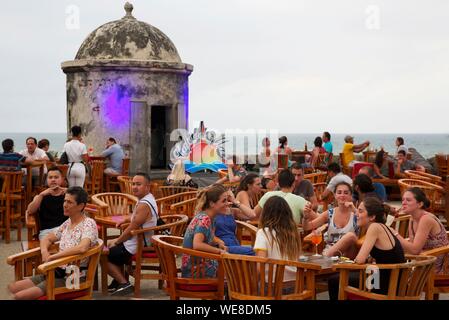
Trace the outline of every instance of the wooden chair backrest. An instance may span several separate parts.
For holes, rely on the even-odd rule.
[[[436,257],[428,256],[414,256],[410,255],[405,257],[409,260],[405,263],[395,264],[378,264],[372,265],[368,269],[369,265],[345,264],[337,264],[336,269],[340,271],[339,300],[346,300],[349,295],[354,295],[358,298],[377,300],[420,300],[422,294],[425,286],[428,282],[433,272]],[[371,285],[371,281],[366,281],[370,275],[366,270],[390,270],[390,280],[387,294],[380,294],[371,292],[367,287],[367,283]],[[354,287],[348,283],[349,277],[349,273],[355,271],[359,271],[359,284]]]
[[[198,199],[195,197],[184,201],[173,203],[175,204],[170,205],[170,211],[174,213],[175,212],[179,214],[184,214],[188,216],[190,220],[191,219],[193,218],[196,212],[195,211]]]
[[[185,201],[192,199],[196,199],[197,195],[197,191],[189,191],[187,192],[179,193],[168,196],[162,198],[156,199],[159,215],[174,214],[185,214],[189,216],[183,206]],[[171,205],[180,204],[172,209]]]
[[[444,178],[449,174],[449,155],[436,154],[435,157],[436,162],[438,169],[438,175]]]
[[[151,231],[154,232],[154,235],[161,235],[165,231],[169,231],[171,236],[178,237],[182,237],[187,226],[188,221],[188,217],[185,215],[178,214],[176,215],[167,215],[162,218],[165,224],[157,226],[142,229],[140,228],[136,230],[131,231],[132,236],[138,235],[138,239],[137,254],[147,251],[154,251],[154,246],[145,246],[144,234]]]
[[[305,299],[315,299],[315,274],[320,270],[320,266],[305,264],[299,262],[231,254],[223,254],[222,257],[226,276],[228,283],[228,291],[230,299],[239,300],[269,299],[273,300],[288,299],[304,300]],[[284,274],[286,266],[296,267],[296,275],[293,293],[282,295]]]
[[[132,182],[133,178],[134,177],[122,175],[124,176],[118,176],[117,179],[119,183],[120,191],[122,193],[133,195],[132,188]]]
[[[321,172],[305,174],[303,178],[309,180],[312,184],[321,183],[322,183],[326,182],[327,176],[327,172],[321,171]]]
[[[21,171],[0,171],[0,176],[1,176],[3,180],[1,193],[6,195],[19,194],[22,192],[22,182],[23,172]]]
[[[100,212],[100,208],[98,205],[91,203],[87,203],[84,209],[84,212],[88,214],[89,217],[93,219],[101,214]]]
[[[408,238],[409,225],[411,217],[410,215],[401,215],[397,217],[396,216],[391,226],[394,229],[404,238]]]
[[[249,223],[238,220],[236,220],[237,227],[236,230],[236,237],[240,244],[243,245],[251,245],[251,247],[254,247],[256,236],[258,229],[258,228],[253,225]]]
[[[72,255],[71,264],[75,265],[79,265],[81,261],[85,259],[89,260],[88,264],[86,277],[85,281],[80,281],[79,288],[74,288],[70,289],[63,287],[54,288],[54,284],[49,281],[49,278],[52,273],[54,278],[54,269],[57,267],[50,268],[46,268],[44,264],[39,266],[38,270],[45,274],[47,279],[47,290],[46,295],[48,300],[54,300],[60,294],[68,293],[72,293],[76,291],[85,293],[81,296],[77,296],[77,299],[91,299],[92,297],[94,282],[100,257],[102,251],[103,245],[103,241],[100,239],[98,239],[98,243],[93,247],[89,249],[86,253],[74,256]]]
[[[444,188],[446,184],[442,179],[442,177],[423,172],[418,171],[414,170],[407,170],[404,172],[407,177],[408,178],[417,180],[421,180],[429,182],[440,186]]]
[[[91,195],[93,195],[102,191],[103,185],[103,173],[105,168],[105,164],[104,160],[92,160],[91,162],[90,160],[91,172],[90,181],[87,181],[88,187],[89,190]]]
[[[165,224],[164,226],[168,228],[172,236],[176,236],[181,237],[183,236],[186,229],[189,218],[187,215],[179,214],[175,214],[171,215],[166,215],[161,218],[164,220]]]
[[[163,197],[162,192],[160,189],[161,186],[164,186],[164,184],[166,181],[167,180],[162,180],[158,179],[160,180],[151,180],[150,185],[150,192],[154,195],[155,199],[157,199]]]
[[[190,191],[198,191],[198,189],[189,187],[181,186],[160,186],[159,189],[161,191],[162,197],[167,197],[175,194],[184,193]]]
[[[322,199],[322,195],[326,189],[328,185],[324,182],[320,182],[322,183],[314,183],[313,185],[315,196],[316,196],[318,201],[323,207],[323,212],[327,210],[329,205],[330,204],[334,202],[334,197],[333,193],[330,193],[326,199]]]
[[[123,157],[122,164],[122,175],[124,176],[128,176],[129,174],[130,158],[126,157],[124,159]]]
[[[131,195],[120,193],[100,193],[92,196],[92,202],[98,206],[99,206],[100,210],[99,209],[100,216],[107,216],[120,215],[131,214],[135,205],[136,205],[138,201],[137,197]]]
[[[226,177],[228,173],[228,170],[224,169],[220,169],[219,168],[218,173],[220,179]]]
[[[224,273],[220,255],[208,253],[197,250],[182,248],[183,238],[179,237],[159,235],[152,236],[152,242],[155,248],[159,258],[161,268],[162,278],[167,281],[167,289],[171,300],[176,300],[180,297],[185,297],[207,299],[215,299],[220,300],[224,298]],[[186,277],[182,277],[178,271],[177,262],[177,256],[182,254],[190,255],[192,263],[191,278]],[[217,278],[204,278],[205,272],[206,260],[218,260]],[[185,290],[180,286],[192,286],[199,285],[209,287],[203,291],[199,290],[191,291]],[[213,290],[210,288],[216,288]]]

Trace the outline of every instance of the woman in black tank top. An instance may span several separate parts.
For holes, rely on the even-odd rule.
[[[365,263],[369,255],[378,264],[393,264],[405,262],[404,251],[399,241],[390,228],[385,225],[386,216],[390,208],[385,207],[379,199],[373,197],[365,199],[359,206],[357,215],[359,227],[367,227],[366,237],[360,250],[355,260],[356,263]],[[380,288],[372,289],[373,293],[387,294],[390,276],[390,270],[380,270]]]
[[[393,233],[391,229],[385,225],[386,216],[389,212],[389,208],[383,205],[381,201],[374,197],[368,197],[361,202],[358,208],[357,215],[357,223],[360,228],[367,228],[366,236],[362,246],[355,260],[356,264],[365,264],[370,256],[378,264],[393,264],[405,262],[404,251],[399,241]],[[371,292],[382,294],[387,294],[390,277],[390,270],[380,270],[379,288],[374,288]],[[329,280],[329,292],[331,300],[338,298],[338,281],[339,277],[337,277],[337,283],[334,278]],[[359,271],[350,273],[349,278],[349,285],[357,287],[359,283]]]

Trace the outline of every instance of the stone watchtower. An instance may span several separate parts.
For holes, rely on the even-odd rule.
[[[62,70],[67,76],[67,121],[68,131],[74,125],[81,125],[83,132],[83,140],[89,148],[93,148],[93,153],[98,154],[103,150],[108,137],[114,137],[129,154],[131,159],[130,172],[150,171],[151,167],[156,168],[166,167],[171,147],[175,142],[170,141],[170,133],[176,128],[187,129],[188,123],[188,78],[193,70],[193,66],[182,62],[176,48],[170,39],[158,29],[144,22],[139,21],[132,16],[133,5],[126,3],[125,8],[126,14],[122,19],[104,24],[92,32],[82,44],[74,60],[61,63]]]

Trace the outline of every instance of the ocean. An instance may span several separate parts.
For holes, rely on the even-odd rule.
[[[435,154],[440,153],[449,154],[449,134],[400,134],[396,133],[388,134],[364,134],[353,134],[356,145],[368,139],[371,143],[370,148],[375,149],[383,148],[390,153],[394,153],[396,149],[395,144],[396,137],[401,136],[405,139],[405,146],[414,148],[424,157],[428,159],[435,156]],[[14,140],[15,146],[15,151],[19,151],[25,148],[25,141],[27,137],[34,137],[38,140],[45,138],[50,141],[50,150],[60,152],[62,151],[63,146],[67,139],[66,133],[0,133],[0,140],[10,138]],[[313,149],[313,142],[316,136],[321,136],[321,134],[298,134],[290,133],[286,135],[288,139],[288,145],[295,150],[303,150],[306,142],[309,150]],[[256,154],[261,144],[260,142],[264,136],[253,136],[248,138],[248,141],[259,141],[259,143],[247,143],[246,151],[250,154]],[[342,148],[345,134],[333,134],[331,140],[334,147],[334,154],[338,154]],[[271,145],[272,149],[278,144],[272,138]],[[243,139],[239,135],[239,139]],[[229,136],[226,140],[230,140]],[[278,134],[280,136],[285,134]]]

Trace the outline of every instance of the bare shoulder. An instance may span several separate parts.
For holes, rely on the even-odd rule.
[[[368,228],[367,233],[376,234],[380,232],[383,228],[380,223],[372,223]]]

